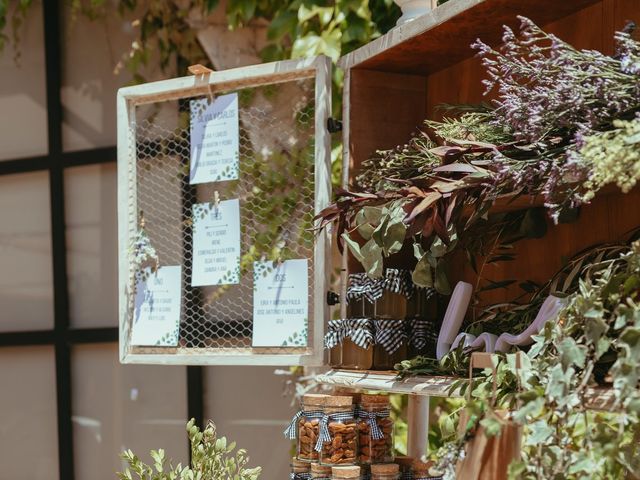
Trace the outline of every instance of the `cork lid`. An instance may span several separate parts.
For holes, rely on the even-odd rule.
[[[413,457],[405,456],[395,456],[395,458],[394,462],[399,465],[405,467],[410,467],[413,465],[414,459]]]
[[[353,397],[349,396],[328,396],[325,400],[325,406],[332,407],[348,407],[352,406],[353,402]]]
[[[361,398],[361,402],[363,405],[367,405],[384,406],[389,404],[389,396],[383,394],[377,395],[363,394]]]
[[[361,397],[362,397],[362,393],[358,391],[355,391],[346,387],[340,386],[334,388],[333,395],[338,396],[352,396],[354,404],[360,403]]]
[[[416,473],[421,473],[428,474],[429,471],[433,464],[434,463],[430,461],[426,462],[423,462],[419,460],[414,460],[413,465],[413,471]]]
[[[324,406],[326,398],[328,397],[328,395],[322,394],[305,394],[302,398],[303,405]]]
[[[332,471],[332,467],[330,466],[325,465],[321,465],[318,463],[312,463],[310,469],[311,473],[314,474],[324,476],[326,477],[331,476]]]
[[[308,473],[310,470],[310,466],[308,462],[304,462],[294,457],[291,462],[291,468],[293,473]]]
[[[342,478],[346,479],[359,478],[360,476],[360,466],[342,466],[338,467],[332,467],[332,478]]]
[[[371,471],[372,475],[388,475],[395,474],[399,473],[399,465],[395,463],[388,464],[371,464]]]

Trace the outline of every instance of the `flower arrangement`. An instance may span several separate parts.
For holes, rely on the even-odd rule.
[[[463,108],[458,116],[450,115],[442,121],[425,121],[424,131],[417,134],[404,146],[378,153],[363,164],[352,191],[338,190],[336,202],[319,214],[320,227],[336,222],[340,250],[346,245],[371,277],[380,276],[384,259],[400,251],[406,240],[412,241],[416,264],[412,278],[417,285],[436,288],[440,293],[449,293],[449,285],[444,272],[446,257],[457,248],[466,250],[470,259],[490,253],[489,246],[500,246],[502,239],[541,235],[545,219],[531,214],[489,216],[491,208],[500,197],[540,196],[556,223],[572,218],[574,209],[590,199],[605,186],[615,183],[625,192],[633,187],[640,176],[638,153],[640,121],[640,45],[627,30],[616,34],[618,53],[614,57],[590,50],[579,50],[541,29],[528,19],[522,17],[519,35],[505,27],[502,49],[496,50],[478,40],[475,45],[489,74],[487,89],[496,91],[498,97],[488,105]]]

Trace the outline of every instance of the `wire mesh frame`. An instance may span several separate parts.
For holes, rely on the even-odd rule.
[[[275,62],[213,73],[209,75],[184,77],[119,89],[117,99],[118,125],[118,218],[119,240],[119,306],[120,360],[124,363],[191,365],[321,365],[323,360],[323,346],[324,324],[329,312],[325,299],[329,281],[330,244],[328,235],[325,231],[314,237],[313,254],[312,303],[309,307],[309,343],[306,348],[253,348],[244,345],[232,348],[190,347],[182,345],[175,347],[140,347],[131,345],[131,316],[130,297],[132,269],[128,251],[132,236],[136,234],[138,222],[137,178],[138,161],[136,127],[136,108],[153,103],[174,101],[232,91],[307,79],[314,80],[315,101],[314,116],[314,213],[318,212],[329,203],[331,192],[331,152],[330,137],[326,125],[331,112],[331,63],[328,57],[321,56],[309,59]]]

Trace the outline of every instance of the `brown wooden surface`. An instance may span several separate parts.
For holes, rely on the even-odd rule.
[[[424,32],[405,40],[403,38],[395,39],[399,32],[390,32],[391,47],[380,51],[387,43],[384,38],[371,44],[377,48],[363,48],[350,54],[347,64],[363,69],[423,74],[432,73],[461,61],[474,55],[474,51],[469,46],[475,39],[480,38],[489,43],[495,43],[500,40],[504,24],[514,27],[518,25],[517,15],[522,15],[530,18],[538,24],[546,24],[566,16],[589,5],[594,3],[598,0],[484,0],[451,0],[449,3],[422,18],[418,18],[413,22],[424,23]],[[459,7],[469,7],[460,13],[450,18],[448,12]]]
[[[472,39],[479,37],[490,42],[498,38],[502,23],[514,24],[516,14],[525,14],[539,22],[541,18],[560,18],[562,12],[577,10],[576,5],[589,5],[575,13],[542,26],[578,48],[597,49],[609,54],[614,51],[613,33],[623,28],[628,19],[640,24],[640,0],[603,0],[597,3],[566,0],[543,1],[487,0],[453,21],[385,52],[350,72],[352,76],[348,111],[350,120],[349,151],[353,171],[377,149],[388,148],[405,142],[421,123],[423,117],[438,118],[443,114],[436,107],[443,103],[476,103],[485,100],[481,83],[484,73],[478,59],[462,53]],[[522,241],[515,246],[516,260],[485,268],[483,275],[495,281],[505,279],[532,280],[543,284],[569,259],[579,251],[596,244],[616,241],[633,228],[640,226],[640,191],[637,187],[632,193],[600,196],[589,205],[582,207],[578,222],[556,226],[549,222],[549,231],[543,239]],[[461,255],[453,263],[450,276],[453,281],[463,279],[475,284],[476,276]],[[517,287],[486,292],[482,303],[491,303],[511,300],[522,292]],[[433,70],[433,62],[440,66],[451,65],[424,77],[387,74],[359,69],[364,66],[380,70],[420,72]],[[526,207],[529,199],[520,199],[515,206]],[[497,209],[512,210],[514,205],[505,204]],[[407,250],[407,266],[412,260],[411,252]],[[417,100],[421,95],[426,101],[420,106]],[[401,265],[396,258],[388,264]],[[457,63],[450,59],[467,58]]]

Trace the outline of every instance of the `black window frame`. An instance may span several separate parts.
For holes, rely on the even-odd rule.
[[[118,341],[118,327],[92,328],[72,328],[70,321],[66,239],[64,174],[66,169],[79,166],[115,163],[117,148],[113,146],[77,151],[65,152],[63,148],[63,111],[61,98],[63,46],[62,18],[65,3],[60,0],[47,0],[42,2],[43,12],[48,148],[48,153],[44,155],[0,161],[0,176],[33,172],[48,172],[49,176],[54,325],[52,329],[11,332],[0,332],[0,347],[53,346],[55,356],[59,480],[75,480],[72,413],[72,397],[73,391],[71,350],[74,345],[97,343],[112,343]],[[204,417],[204,399],[203,366],[187,366],[187,381],[185,386],[187,395],[187,414],[201,425]]]

